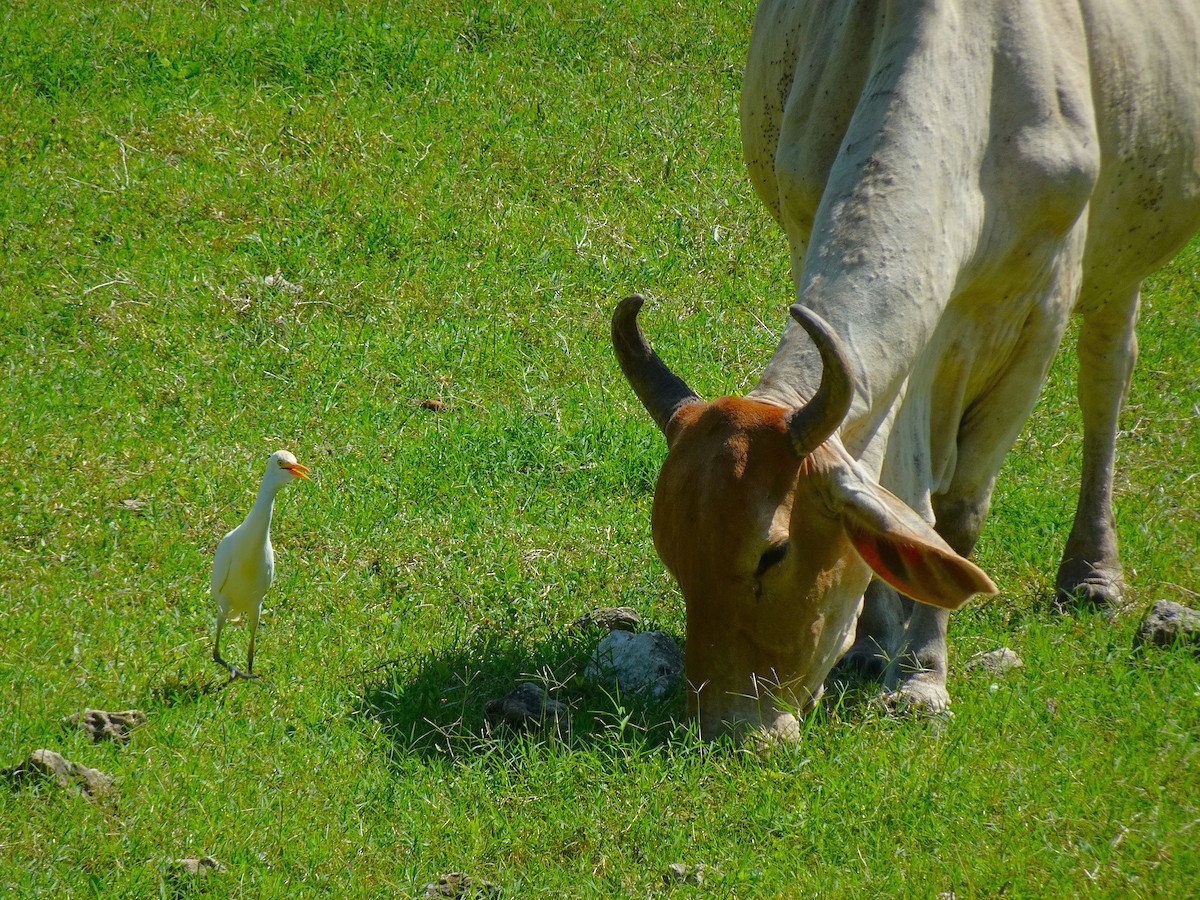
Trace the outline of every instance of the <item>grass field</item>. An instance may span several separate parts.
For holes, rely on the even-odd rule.
[[[597,605],[634,605],[652,625],[683,638],[682,600],[652,551],[648,517],[663,441],[619,374],[606,337],[612,305],[635,289],[653,298],[643,317],[659,351],[704,395],[746,391],[773,347],[791,292],[784,239],[755,199],[741,163],[736,104],[753,7],[637,0],[605,9],[514,2],[406,4],[67,2],[18,2],[0,11],[0,642],[0,769],[44,746],[115,777],[115,794],[94,803],[46,786],[0,791],[0,894],[17,897],[166,896],[189,888],[169,873],[172,859],[212,854],[226,869],[203,885],[210,897],[416,897],[441,874],[458,870],[498,886],[504,897],[908,897],[1191,896],[1200,882],[1200,657],[1186,650],[1133,652],[1136,620],[1159,597],[1200,606],[1198,242],[1145,285],[1141,359],[1122,427],[1117,507],[1133,609],[1120,618],[1056,613],[1048,597],[1073,507],[1080,450],[1069,349],[1006,466],[977,558],[1003,590],[951,619],[954,719],[944,726],[886,716],[854,694],[806,719],[801,744],[764,755],[700,744],[673,705],[645,711],[582,685],[576,672],[592,646],[568,624]],[[213,616],[207,578],[217,540],[248,511],[268,453],[289,447],[316,475],[279,496],[273,531],[279,573],[258,635],[257,682],[229,683],[210,658]],[[490,737],[481,730],[483,704],[526,676],[574,707],[568,739]],[[59,721],[87,707],[148,713],[128,744],[94,744]],[[973,652],[1013,647],[1026,665],[1001,680],[962,667]],[[703,885],[667,885],[672,862],[709,866]],[[226,658],[244,659],[246,631],[227,630]]]

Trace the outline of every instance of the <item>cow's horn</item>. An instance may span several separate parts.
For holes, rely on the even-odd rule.
[[[613,313],[611,337],[620,367],[640,400],[664,434],[673,415],[682,407],[700,399],[681,379],[674,375],[651,348],[637,322],[637,315],[644,302],[642,297],[633,295],[620,302]]]
[[[822,362],[822,373],[820,383],[815,395],[808,403],[790,413],[788,420],[789,434],[796,454],[803,459],[836,431],[849,411],[853,393],[853,385],[846,353],[838,336],[824,319],[800,304],[790,306],[790,314],[806,331],[818,349]]]

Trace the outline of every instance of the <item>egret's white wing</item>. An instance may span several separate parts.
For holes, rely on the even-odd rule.
[[[232,545],[227,534],[219,544],[215,554],[211,582],[211,589],[214,596],[218,596],[222,593],[229,576],[232,560]]]

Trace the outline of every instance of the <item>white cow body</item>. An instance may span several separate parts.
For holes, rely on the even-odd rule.
[[[634,322],[639,301],[622,306],[614,318],[614,341],[624,370],[671,445],[655,501],[654,540],[689,601],[688,678],[719,686],[722,695],[754,694],[758,706],[711,697],[706,724],[703,695],[693,706],[708,734],[722,721],[788,730],[786,707],[810,705],[837,654],[850,641],[870,574],[925,602],[908,603],[877,579],[869,587],[847,663],[871,673],[887,671],[889,687],[934,710],[946,706],[946,611],[993,585],[966,561],[982,527],[999,467],[1032,409],[1072,313],[1079,313],[1080,400],[1085,434],[1079,506],[1058,574],[1059,594],[1106,604],[1118,601],[1123,583],[1111,507],[1115,430],[1134,362],[1139,282],[1180,248],[1200,225],[1200,4],[1193,0],[896,0],[761,0],[751,41],[741,104],[743,148],[754,188],[788,235],[796,293],[794,317],[757,385],[746,397],[703,403],[655,357]],[[843,418],[814,445],[792,421],[825,415],[807,412],[831,368],[847,383]],[[783,700],[765,702],[756,688],[774,676]]]
[[[936,392],[939,418],[950,419],[1012,375],[1034,395],[1070,311],[1125,319],[1139,282],[1184,244],[1200,220],[1200,5],[1191,2],[1113,3],[1033,2],[973,3],[760,2],[741,101],[744,151],[755,188],[789,235],[798,301],[822,315],[845,338],[859,393],[841,433],[848,448],[878,465],[891,433],[883,424],[904,391]],[[810,396],[820,371],[807,338],[792,322],[752,396],[790,404]],[[944,487],[953,467],[955,429],[937,436],[931,488]]]
[[[788,234],[799,303],[823,316],[842,337],[851,357],[856,396],[839,435],[852,456],[928,520],[961,552],[968,553],[978,535],[999,466],[1035,403],[1072,311],[1081,314],[1080,395],[1087,432],[1080,511],[1058,584],[1064,594],[1082,591],[1105,603],[1120,595],[1120,569],[1110,511],[1113,437],[1136,353],[1134,333],[1140,281],[1169,258],[1196,231],[1200,212],[1200,5],[1190,0],[877,3],[763,1],[758,8],[742,97],[743,148],[755,188]],[[806,335],[793,322],[750,397],[788,405],[812,395],[820,370]],[[894,623],[859,636],[863,656],[873,643],[897,651]],[[945,669],[943,649],[922,664]],[[943,690],[921,699],[944,702]]]

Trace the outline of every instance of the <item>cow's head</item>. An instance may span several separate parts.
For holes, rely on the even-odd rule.
[[[626,298],[613,314],[612,339],[622,370],[667,439],[669,449],[656,489],[652,526],[656,550],[683,590],[687,614],[686,655],[690,714],[699,717],[702,736],[712,738],[726,730],[760,729],[784,738],[797,736],[796,713],[809,709],[820,695],[825,677],[852,640],[865,589],[874,574],[912,598],[941,607],[957,608],[975,593],[997,590],[985,573],[952,550],[915,511],[874,481],[847,453],[836,433],[851,404],[852,388],[846,356],[834,331],[818,316],[797,304],[790,311],[818,348],[823,365],[819,388],[811,401],[795,410],[736,396],[704,402],[660,360],[647,343],[636,320],[642,298]]]

